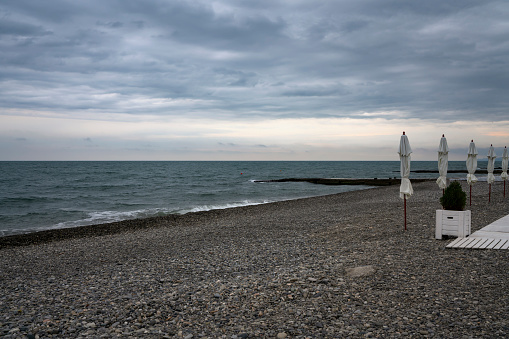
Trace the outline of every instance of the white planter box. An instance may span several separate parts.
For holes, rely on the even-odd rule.
[[[442,239],[442,236],[445,235],[457,237],[466,237],[471,234],[471,210],[464,211],[436,210],[436,230],[435,235],[436,239]]]

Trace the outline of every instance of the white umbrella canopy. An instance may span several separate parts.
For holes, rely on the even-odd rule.
[[[496,156],[493,145],[491,145],[489,149],[487,157],[488,159],[487,169],[488,175],[488,179],[487,177],[488,184],[492,184],[495,180],[494,173],[493,175],[494,168],[494,164]]]
[[[507,147],[505,147],[504,150],[502,158],[502,170],[501,179],[505,181],[506,180],[508,180],[509,176],[507,172],[508,171],[509,157]]]
[[[509,157],[507,147],[505,147],[504,150],[502,158],[502,168],[501,179],[503,180],[504,184],[504,191],[503,195],[505,199],[505,193],[506,181],[507,181],[509,177],[507,171],[508,171]]]
[[[471,142],[469,146],[469,150],[467,156],[466,164],[468,173],[467,176],[467,183],[468,183],[470,187],[470,191],[469,196],[470,205],[471,207],[472,199],[472,186],[475,182],[479,181],[478,180],[474,174],[476,170],[477,166],[477,153],[478,155],[475,145],[475,144],[472,139]]]
[[[404,132],[400,139],[400,144],[398,153],[400,157],[401,186],[400,187],[400,198],[404,199],[410,197],[413,193],[413,189],[411,183],[409,179],[410,172],[411,156],[412,150],[408,138],[405,134]]]
[[[477,168],[477,152],[475,144],[472,140],[469,146],[469,149],[466,162],[467,170],[468,170],[467,179],[468,184],[471,186],[478,181],[478,180],[474,174]]]
[[[400,157],[400,167],[401,177],[400,194],[400,198],[404,199],[404,230],[407,231],[406,206],[406,199],[413,194],[413,189],[411,183],[409,179],[410,171],[411,156],[412,150],[408,138],[405,134],[404,132],[400,139],[400,143],[398,153]]]
[[[495,179],[493,172],[494,170],[494,163],[496,156],[493,146],[492,144],[489,149],[487,157],[488,159],[487,171],[488,173],[487,181],[489,185],[489,202],[491,202],[491,186]]]
[[[448,160],[448,154],[449,150],[446,139],[443,134],[439,144],[438,155],[438,161],[439,177],[437,180],[438,188],[445,189],[447,185],[446,178],[447,180]]]

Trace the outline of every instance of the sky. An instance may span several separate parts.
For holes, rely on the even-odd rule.
[[[68,0],[1,0],[0,5],[0,160],[399,160],[397,152],[401,135],[404,130],[413,148],[413,160],[436,160],[440,137],[445,133],[450,149],[449,160],[465,160],[469,142],[473,139],[482,158],[492,143],[500,157],[509,139],[509,1],[435,0],[419,1],[397,0],[334,1],[290,0],[205,0],[201,1],[155,0],[72,1]]]

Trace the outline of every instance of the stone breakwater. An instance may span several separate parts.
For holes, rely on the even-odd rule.
[[[379,186],[400,185],[402,179],[394,177],[395,178],[361,178],[363,179],[355,178],[290,178],[267,180],[255,180],[254,183],[286,182],[307,182],[315,184],[328,185],[356,185],[375,186]],[[413,179],[413,182],[436,181],[436,179]]]
[[[435,212],[441,192],[434,182],[414,184],[415,195],[408,201],[408,231],[403,231],[403,213],[397,185],[327,196],[261,205],[118,223],[112,225],[113,231],[104,225],[64,231],[65,236],[36,237],[26,242],[3,242],[0,246],[0,335],[7,338],[104,338],[121,337],[144,338],[307,338],[380,337],[492,338],[509,336],[509,264],[506,251],[460,250],[444,249],[448,241],[434,240]],[[488,204],[486,184],[478,183],[473,189],[472,226],[474,231],[507,214],[509,201],[502,199],[502,184],[493,185],[492,204]]]

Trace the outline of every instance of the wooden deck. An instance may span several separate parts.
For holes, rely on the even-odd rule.
[[[458,249],[462,248],[473,249],[509,249],[509,215],[506,216],[475,232],[468,237],[464,238],[458,238],[446,246],[446,248],[453,248]]]

